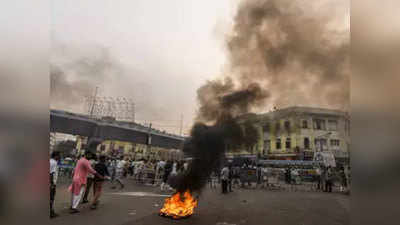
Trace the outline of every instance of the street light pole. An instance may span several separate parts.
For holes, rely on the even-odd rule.
[[[149,124],[148,134],[147,149],[146,153],[148,153],[145,155],[149,156],[151,151],[151,143],[152,139],[151,141],[152,137],[151,135],[152,127],[152,123]]]

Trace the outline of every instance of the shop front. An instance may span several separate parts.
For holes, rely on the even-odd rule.
[[[267,157],[268,160],[297,160],[299,156],[297,155],[299,154],[291,153],[289,154],[268,154]]]

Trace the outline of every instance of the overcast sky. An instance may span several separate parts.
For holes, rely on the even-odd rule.
[[[226,57],[224,49],[224,35],[230,28],[237,1],[225,0],[167,0],[143,0],[125,1],[115,0],[111,1],[103,0],[63,1],[55,0],[52,6],[52,62],[64,66],[82,58],[88,58],[96,55],[102,49],[106,49],[108,55],[120,68],[107,72],[107,78],[93,82],[92,88],[100,86],[100,95],[105,96],[132,98],[136,103],[137,112],[136,117],[138,122],[151,121],[156,125],[170,131],[179,129],[180,113],[184,115],[184,127],[188,130],[192,124],[197,106],[196,91],[206,80],[215,78],[221,74],[226,62]],[[81,102],[75,102],[63,101],[63,98],[52,98],[50,107],[83,113],[83,105],[84,95]],[[77,79],[72,75],[67,79]]]

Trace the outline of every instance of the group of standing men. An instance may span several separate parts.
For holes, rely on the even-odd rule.
[[[232,189],[232,180],[234,176],[233,171],[233,169],[231,165],[225,165],[222,169],[220,174],[222,191],[223,194],[227,194],[229,192],[233,192]]]
[[[346,192],[348,191],[349,181],[349,170],[347,166],[344,166],[340,168],[336,171],[336,176],[332,166],[327,166],[329,167],[316,168],[317,182],[317,189],[326,192],[332,192],[332,189],[334,182],[335,177],[340,179],[340,192]]]
[[[88,160],[92,160],[96,156],[88,151],[78,160],[75,168],[73,172],[72,184],[70,185],[68,189],[71,193],[71,200],[70,213],[79,213],[78,207],[83,197],[84,197],[82,203],[88,203],[87,196],[90,190],[93,185],[94,195],[91,205],[91,209],[96,209],[102,192],[102,188],[104,180],[109,178],[108,170],[106,164],[106,156],[100,156],[98,163],[91,162]],[[52,153],[50,160],[50,219],[58,216],[55,212],[54,207],[54,203],[56,192],[56,187],[58,175],[58,161],[60,158],[60,153],[56,151]],[[90,174],[94,176],[88,179],[88,177]]]
[[[144,177],[143,171],[146,169],[155,169],[156,176],[162,177],[161,191],[172,190],[174,185],[174,176],[188,169],[188,163],[181,161],[174,161],[170,160],[166,161],[161,160],[157,162],[144,160],[132,161],[127,160],[122,157],[118,159],[115,158],[107,160],[106,156],[102,155],[96,161],[96,155],[87,150],[86,153],[77,161],[74,170],[73,168],[72,183],[68,189],[71,193],[71,198],[70,213],[79,213],[78,208],[79,204],[89,203],[88,197],[93,186],[93,198],[91,202],[91,209],[96,209],[102,192],[103,183],[106,179],[111,181],[112,184],[118,183],[121,190],[125,186],[123,180],[129,173],[139,181],[143,181]],[[55,213],[54,206],[54,201],[56,193],[56,187],[58,175],[58,163],[60,159],[60,153],[56,151],[51,153],[50,164],[50,219],[59,216]],[[110,188],[115,189],[115,184]]]

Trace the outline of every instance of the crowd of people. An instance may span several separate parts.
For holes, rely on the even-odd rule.
[[[317,166],[312,170],[316,172],[313,177],[316,185],[316,189],[325,192],[331,192],[335,182],[338,184],[340,192],[347,192],[349,184],[349,168],[346,166],[342,166],[338,168],[334,169],[333,167],[329,166]],[[302,181],[299,172],[299,168],[293,167],[295,168],[289,167],[285,170],[285,179],[286,183],[291,184],[298,184]]]
[[[106,163],[106,156],[100,156],[96,159],[95,155],[89,152],[87,152],[77,160],[75,167],[72,174],[72,182],[68,189],[71,194],[70,213],[79,213],[78,205],[88,203],[88,196],[91,189],[93,186],[93,198],[91,202],[91,209],[96,209],[102,193],[102,187],[105,180],[110,179],[110,177]],[[59,171],[58,163],[60,159],[60,155],[59,152],[55,151],[51,154],[50,163],[50,219],[58,216],[55,212],[54,207],[54,203],[56,192],[56,188]]]
[[[103,155],[98,156],[88,151],[85,154],[73,160],[73,168],[71,172],[67,172],[62,175],[69,176],[71,184],[68,189],[71,194],[70,214],[79,213],[78,205],[89,203],[89,195],[92,190],[93,194],[90,209],[96,209],[98,205],[102,192],[104,182],[109,180],[112,189],[116,189],[118,184],[120,190],[125,188],[125,179],[129,177],[142,184],[159,185],[162,191],[173,191],[173,177],[179,173],[188,169],[188,163],[181,160],[151,160],[141,159],[136,161],[125,157],[107,157]],[[61,158],[59,152],[55,151],[51,153],[50,162],[50,219],[59,216],[55,213],[54,206],[54,201],[56,193],[56,187],[60,171],[60,164]]]
[[[347,166],[342,166],[335,168],[328,166],[319,165],[312,168],[305,169],[300,166],[288,166],[285,168],[277,168],[259,165],[252,165],[244,164],[241,166],[234,166],[228,163],[221,169],[220,174],[213,172],[209,180],[210,188],[216,188],[217,183],[221,183],[221,192],[224,194],[232,192],[232,187],[236,188],[238,187],[243,188],[253,186],[257,188],[276,188],[278,187],[292,189],[296,190],[296,186],[307,185],[310,190],[328,192],[333,192],[333,186],[337,186],[339,192],[345,193],[349,193],[350,173],[350,168]],[[307,174],[303,172],[307,170]]]
[[[138,183],[161,187],[159,191],[174,191],[175,176],[188,170],[189,165],[189,161],[179,160],[149,160],[145,159],[135,160],[125,157],[107,157],[103,155],[98,156],[88,151],[85,154],[74,160],[72,173],[64,173],[64,175],[70,176],[69,182],[72,182],[68,189],[71,195],[70,213],[78,213],[80,204],[90,203],[90,209],[96,209],[99,203],[101,196],[104,182],[109,180],[112,189],[124,189],[125,185],[125,179],[130,178]],[[256,187],[267,188],[275,186],[273,180],[278,178],[290,186],[296,185],[302,183],[301,167],[291,166],[284,168],[274,168],[266,166],[245,163],[241,166],[234,166],[227,162],[220,170],[214,170],[209,178],[209,184],[211,189],[215,189],[220,185],[222,194],[226,194],[233,191],[234,188],[244,188],[252,186],[255,182]],[[346,193],[349,182],[349,167],[334,168],[330,167],[318,166],[313,168],[314,174],[311,182],[315,186],[315,190],[327,192],[332,192],[332,187],[334,183],[339,183],[339,190]],[[56,188],[59,172],[60,154],[56,151],[51,154],[50,163],[50,218],[58,216],[55,212],[54,207],[54,201],[56,193]],[[89,195],[91,191],[93,192],[91,201],[89,201]],[[247,171],[254,171],[253,176]]]

